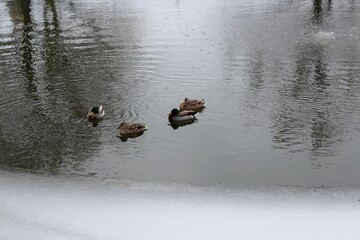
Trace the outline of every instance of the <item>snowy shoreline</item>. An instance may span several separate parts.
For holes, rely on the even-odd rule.
[[[360,224],[360,189],[326,188],[311,188],[271,186],[240,187],[235,189],[205,188],[179,184],[141,183],[129,181],[103,180],[94,178],[55,176],[41,176],[24,173],[14,173],[0,170],[0,239],[133,239],[329,239],[355,239],[358,234],[356,226]]]

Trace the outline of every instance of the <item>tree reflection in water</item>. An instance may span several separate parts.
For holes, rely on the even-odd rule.
[[[12,109],[12,114],[17,116],[15,121],[1,117],[0,130],[5,129],[7,131],[0,131],[0,146],[3,152],[0,156],[0,164],[9,167],[45,171],[56,173],[62,167],[72,168],[76,170],[81,170],[81,162],[88,158],[97,147],[96,138],[91,132],[85,134],[87,127],[87,121],[80,121],[84,114],[72,106],[86,101],[83,97],[79,87],[64,76],[69,76],[76,66],[70,66],[67,55],[70,52],[63,43],[56,5],[54,0],[46,0],[42,7],[29,0],[16,0],[8,2],[9,14],[14,25],[15,49],[20,49],[17,53],[21,71],[13,71],[14,84],[24,85],[22,89],[14,94],[19,96],[24,95],[25,99],[19,98],[18,105],[22,107]],[[40,12],[43,7],[43,25],[38,22],[33,22],[34,16]],[[68,92],[60,95],[59,92]],[[77,118],[69,117],[76,116]]]

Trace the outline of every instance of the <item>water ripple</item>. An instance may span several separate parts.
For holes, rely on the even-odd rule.
[[[13,167],[42,170],[53,173],[73,173],[96,174],[103,177],[123,176],[143,180],[156,179],[204,184],[223,182],[239,183],[245,182],[256,183],[260,182],[310,184],[305,179],[311,179],[311,184],[323,184],[340,180],[322,168],[329,168],[356,180],[358,167],[356,141],[359,135],[360,113],[359,74],[360,70],[358,18],[358,3],[326,1],[301,2],[295,1],[206,1],[193,2],[189,1],[147,3],[143,0],[121,1],[110,0],[105,2],[81,0],[74,2],[52,2],[21,4],[15,0],[0,4],[0,102],[4,114],[0,116],[0,148],[6,150],[0,157],[0,164]],[[186,98],[207,100],[209,106],[199,114],[196,123],[174,129],[168,125],[167,114]],[[150,128],[143,136],[123,142],[117,138],[117,127],[121,121],[143,122]],[[90,107],[104,105],[106,116],[98,125],[94,125],[85,118]]]

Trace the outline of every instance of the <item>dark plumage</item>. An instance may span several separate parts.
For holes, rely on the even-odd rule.
[[[172,109],[171,113],[168,114],[168,119],[170,123],[179,122],[191,122],[195,119],[195,115],[199,112],[195,111],[181,111],[175,108],[173,109]]]
[[[89,121],[95,121],[99,120],[104,117],[105,113],[103,106],[95,106],[91,108],[88,112],[87,117]]]

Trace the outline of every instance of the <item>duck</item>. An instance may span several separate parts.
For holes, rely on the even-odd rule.
[[[100,120],[104,117],[105,113],[103,106],[95,106],[91,108],[88,112],[87,117],[89,121],[95,121]]]
[[[200,100],[195,100],[197,99],[190,100],[187,98],[185,98],[183,103],[181,103],[179,107],[180,111],[189,110],[199,111],[205,108],[206,102],[205,103],[204,99]]]
[[[195,116],[198,112],[196,111],[191,110],[187,111],[188,110],[180,111],[179,109],[175,108],[171,110],[171,111],[168,115],[168,119],[170,123],[188,123],[192,122],[196,119]]]
[[[129,137],[136,137],[142,135],[148,128],[142,123],[129,123],[123,122],[119,125],[118,129],[119,131],[119,135],[122,137],[128,138]]]

